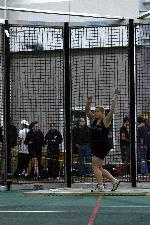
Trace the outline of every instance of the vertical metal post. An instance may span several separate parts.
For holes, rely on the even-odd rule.
[[[71,109],[70,111],[71,103],[71,79],[70,75],[69,54],[70,34],[69,29],[69,25],[70,24],[66,23],[64,25],[64,52],[65,60],[64,64],[65,68],[65,92],[64,96],[65,110],[65,124],[66,134],[65,132],[66,138],[65,136],[66,144],[66,165],[67,183],[67,187],[71,187]]]
[[[130,86],[130,136],[131,160],[131,177],[132,187],[136,187],[136,153],[135,142],[136,144],[135,135],[135,118],[136,114],[135,107],[136,100],[135,91],[135,79],[134,62],[134,26],[133,19],[130,19],[129,22],[129,72],[130,78],[129,76]]]
[[[11,180],[11,156],[10,137],[10,52],[9,33],[9,27],[8,20],[6,20],[4,30],[5,28],[5,68],[4,87],[4,93],[5,97],[4,110],[4,141],[5,141],[4,145],[6,152],[6,179],[5,181],[7,185],[8,190],[10,190]]]

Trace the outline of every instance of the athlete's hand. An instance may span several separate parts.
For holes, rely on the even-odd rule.
[[[120,93],[120,90],[116,89],[115,90],[112,96],[112,101],[115,101],[117,97]]]
[[[87,98],[87,103],[90,104],[92,103],[92,98],[94,97],[90,96],[88,97]]]

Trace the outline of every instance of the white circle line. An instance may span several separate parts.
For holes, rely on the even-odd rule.
[[[18,211],[12,210],[14,211],[10,210],[0,210],[0,213],[61,213],[66,211],[53,211],[51,210],[47,211]]]

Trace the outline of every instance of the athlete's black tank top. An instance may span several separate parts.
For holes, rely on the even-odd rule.
[[[102,121],[98,124],[100,125],[96,125],[97,121],[97,120],[96,118],[93,122],[92,126],[91,127],[92,134],[91,135],[91,142],[107,143],[108,143],[109,126],[107,129],[105,126],[103,122],[103,118]]]

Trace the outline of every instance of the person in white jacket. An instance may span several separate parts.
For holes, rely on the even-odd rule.
[[[27,171],[28,166],[29,162],[29,157],[28,146],[24,144],[25,139],[27,134],[29,131],[28,127],[29,125],[28,121],[24,120],[22,120],[21,123],[21,129],[19,130],[18,139],[18,159],[17,168],[15,172],[15,177],[21,177],[25,176],[25,174]]]

